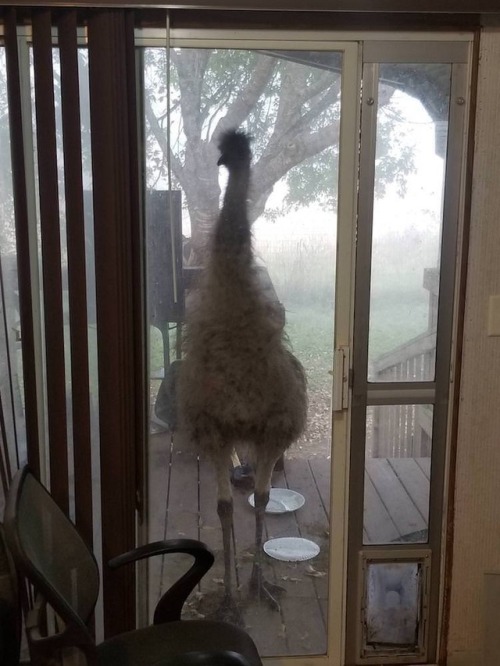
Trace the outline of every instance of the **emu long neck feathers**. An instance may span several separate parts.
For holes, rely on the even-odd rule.
[[[229,172],[229,176],[222,207],[216,226],[214,237],[214,250],[229,250],[233,252],[250,249],[251,234],[250,223],[248,218],[247,201],[250,177],[250,152],[248,139],[244,134],[237,132],[229,132],[221,138],[221,157],[218,163],[225,165]]]

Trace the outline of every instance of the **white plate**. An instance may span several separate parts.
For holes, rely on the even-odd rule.
[[[264,543],[263,547],[265,552],[271,557],[283,561],[303,561],[311,559],[318,555],[320,551],[319,545],[307,539],[296,537],[283,537],[270,540]]]
[[[299,493],[289,489],[283,488],[271,488],[270,491],[269,501],[265,509],[266,513],[282,513],[294,511],[303,506],[305,502],[304,496]],[[251,506],[255,506],[254,492],[249,496],[248,500]]]

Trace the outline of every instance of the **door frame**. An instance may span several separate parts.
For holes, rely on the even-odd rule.
[[[355,307],[354,350],[351,424],[351,450],[348,576],[346,664],[427,663],[436,659],[443,619],[443,561],[446,542],[446,491],[449,473],[450,421],[454,383],[453,360],[456,355],[456,311],[459,304],[456,298],[456,287],[461,259],[460,244],[464,213],[463,190],[466,162],[467,120],[468,121],[473,37],[472,33],[457,35],[457,42],[441,41],[437,35],[432,42],[365,42],[363,50],[363,83],[361,132],[359,205]],[[435,381],[371,383],[367,379],[374,171],[377,110],[378,65],[388,63],[451,63],[449,120],[445,168],[440,256],[440,273]],[[364,470],[367,405],[433,404],[432,465],[429,512],[429,539],[427,543],[374,545],[363,545]],[[362,597],[362,558],[371,556],[375,558],[386,556],[388,560],[403,561],[413,556],[427,566],[431,562],[429,577],[429,610],[423,654],[419,657],[360,657]]]
[[[359,511],[359,501],[353,505],[352,500],[359,483],[352,488],[351,472],[352,460],[351,440],[353,435],[351,426],[357,416],[352,407],[353,388],[352,383],[353,372],[354,308],[356,300],[356,270],[358,239],[358,189],[360,162],[361,99],[360,94],[364,63],[384,53],[384,44],[397,53],[416,53],[419,47],[415,42],[426,42],[431,45],[427,58],[432,61],[441,43],[462,53],[464,42],[469,50],[468,60],[460,74],[467,87],[470,81],[471,61],[470,55],[473,33],[440,32],[365,32],[299,31],[213,30],[173,28],[169,40],[171,47],[257,49],[326,50],[343,52],[341,129],[340,134],[337,235],[337,255],[334,350],[342,368],[342,381],[335,381],[333,388],[333,402],[340,407],[332,410],[331,496],[330,503],[330,576],[328,614],[328,653],[321,656],[293,657],[296,664],[332,664],[342,666],[351,663],[346,655],[347,640],[351,638],[347,630],[349,619],[347,581],[351,571],[348,543],[352,515]],[[464,148],[466,136],[462,135],[459,152],[461,158],[453,175],[456,183],[453,215],[457,217],[453,232],[456,244],[460,239],[459,229],[463,218],[463,198],[460,194],[465,170]],[[439,585],[435,652],[442,623],[442,566],[445,542],[446,518],[442,510],[436,521],[441,547],[435,569]],[[136,29],[136,46],[166,46],[165,28]],[[452,346],[448,345],[448,364],[455,356],[455,342],[453,316],[447,317]],[[447,482],[447,469],[443,461],[441,483],[436,489],[440,493],[442,509],[446,500],[444,493]],[[265,662],[279,664],[291,663],[292,657],[270,657]],[[458,265],[460,257],[450,250],[442,259]],[[448,428],[442,454],[447,458],[450,444]],[[455,292],[456,274],[453,270],[453,279],[446,289]],[[448,421],[451,407],[449,403],[443,417],[445,425]],[[463,110],[464,118],[468,117],[468,92]],[[452,316],[458,305],[453,298],[450,304]],[[452,376],[444,389],[448,393],[454,380]],[[444,370],[442,376],[449,376]]]
[[[348,371],[349,353],[353,332],[354,270],[356,227],[353,223],[357,218],[357,191],[359,144],[359,127],[361,72],[361,43],[357,40],[339,40],[339,33],[302,31],[270,31],[263,34],[258,31],[191,30],[173,29],[167,41],[165,29],[136,29],[136,47],[165,47],[168,41],[171,47],[199,48],[274,49],[333,51],[342,52],[341,99],[341,111],[339,139],[337,235],[333,350],[344,354],[344,361],[347,374],[340,390],[343,395],[340,409],[332,413],[332,430],[330,513],[330,553],[328,616],[328,642],[326,655],[301,657],[309,663],[341,664],[345,640],[345,603],[346,593],[347,521],[349,450]],[[270,663],[285,663],[292,659],[297,663],[297,657],[271,657],[265,660]],[[140,617],[146,617],[147,599],[147,593],[140,605]],[[337,390],[332,384],[332,395]],[[146,489],[141,494],[146,497]]]
[[[341,407],[332,414],[332,438],[331,511],[330,518],[333,522],[330,541],[329,633],[327,656],[294,658],[296,664],[328,663],[337,666],[345,664],[348,557],[348,527],[354,509],[351,501],[351,424],[355,417],[351,407],[352,395],[351,377],[353,367],[352,350],[354,330],[355,274],[358,209],[357,191],[358,181],[360,98],[359,93],[362,75],[362,54],[367,55],[366,44],[370,42],[375,53],[383,43],[399,43],[398,48],[408,48],[408,44],[418,41],[447,43],[452,42],[468,42],[472,52],[473,33],[439,32],[358,32],[253,30],[204,30],[181,29],[172,31],[172,46],[208,46],[223,45],[229,48],[276,48],[334,50],[344,52],[342,84],[342,113],[340,137],[339,188],[335,331],[334,349],[339,353],[343,370],[342,382],[337,382],[333,394],[334,402]],[[446,429],[443,451],[443,477],[435,492],[441,496],[441,515],[436,520],[435,532],[439,532],[441,543],[439,561],[434,567],[439,580],[439,612],[436,641],[442,631],[444,582],[443,578],[447,523],[446,518],[446,487],[449,480],[450,437],[453,406],[450,399],[441,426]],[[451,296],[448,329],[451,340],[449,366],[446,373],[447,392],[451,395],[458,380],[453,367],[457,352],[457,333],[460,323],[459,300],[456,288],[462,256],[459,246],[456,254],[450,250],[444,258],[456,267],[455,277],[447,288]],[[465,207],[464,193],[467,136],[464,132],[461,143],[461,157],[453,175],[457,188],[452,215],[456,215],[454,244],[460,246]],[[136,515],[135,498],[135,479],[128,475],[124,512],[127,522]],[[150,43],[165,44],[165,29],[144,31],[138,28],[135,32],[138,47],[143,39]],[[36,300],[33,305],[36,335],[34,355],[39,360],[44,358],[39,337],[40,315]],[[43,392],[41,372],[37,371],[36,382],[39,394],[34,398],[33,411],[43,412]],[[40,446],[41,473],[45,476],[44,464],[47,444],[43,439],[43,421],[35,427],[42,438]],[[471,54],[462,74],[469,89],[473,64]],[[36,235],[30,234],[32,262],[36,261]],[[463,110],[466,124],[469,114],[469,90]],[[292,659],[272,658],[266,661],[278,663],[291,663]],[[26,138],[30,136],[31,128],[24,118]],[[31,293],[37,292],[36,283],[31,285]],[[31,204],[34,192],[30,190],[28,199]],[[21,37],[24,29],[19,27],[17,35]],[[348,103],[353,112],[345,114]],[[21,47],[21,60],[26,55]],[[122,322],[127,328],[130,322]]]

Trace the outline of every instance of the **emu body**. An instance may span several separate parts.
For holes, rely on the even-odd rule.
[[[256,552],[250,587],[279,608],[274,591],[263,579],[261,559],[263,516],[269,497],[272,470],[279,457],[300,435],[305,427],[307,410],[306,378],[303,368],[291,352],[275,312],[262,287],[254,261],[250,225],[247,210],[251,155],[248,138],[240,132],[232,131],[223,136],[219,145],[221,153],[219,164],[224,164],[230,172],[222,208],[213,233],[194,308],[188,313],[184,343],[185,356],[179,378],[179,405],[182,428],[210,455],[216,470],[218,490],[218,509],[223,535],[226,603],[231,597],[231,566],[232,493],[228,471],[231,464],[231,454],[235,443],[244,442],[250,446],[255,473]]]

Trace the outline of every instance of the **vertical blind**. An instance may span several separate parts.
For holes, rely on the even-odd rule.
[[[0,16],[3,32],[4,65],[1,74],[7,93],[0,120],[8,129],[9,149],[2,158],[2,171],[12,205],[2,207],[1,230],[14,227],[15,239],[0,246],[2,313],[5,340],[0,352],[9,371],[0,388],[0,480],[4,500],[15,469],[26,460],[35,474],[47,485],[62,510],[72,517],[85,540],[101,554],[105,634],[109,636],[135,626],[135,580],[133,567],[113,572],[105,564],[111,557],[135,547],[137,488],[145,427],[143,366],[144,342],[142,307],[142,255],[133,13],[123,10],[94,10],[80,15],[76,9],[53,10],[42,8],[20,14],[13,8],[4,8]],[[16,283],[11,289],[14,303],[10,308],[4,294],[6,267],[13,254]],[[84,109],[82,95],[85,85],[82,67],[88,68],[89,114]],[[90,304],[95,277],[96,321]],[[26,432],[25,444],[17,432]],[[96,378],[91,370],[97,359]],[[90,145],[83,147],[89,131]]]

